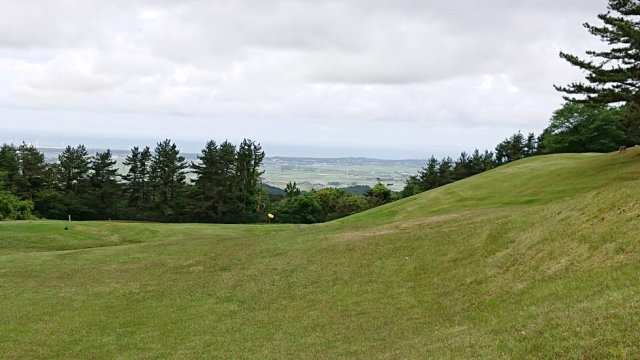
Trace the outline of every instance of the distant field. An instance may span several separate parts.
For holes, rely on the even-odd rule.
[[[300,227],[273,225],[235,226],[176,224],[31,222],[0,223],[0,357],[4,359],[132,359],[136,358],[323,359],[640,359],[640,152],[636,147],[625,154],[573,154],[529,158],[432,191],[327,224]]]
[[[263,168],[266,171],[264,177],[269,185],[284,188],[289,181],[294,181],[298,183],[300,188],[304,190],[310,190],[311,188],[334,187],[347,187],[353,185],[367,185],[372,187],[378,182],[378,178],[393,191],[400,191],[404,189],[406,176],[401,174],[417,174],[419,167],[387,166],[373,165],[363,166],[327,165],[305,166],[300,166],[295,170],[282,170],[282,166],[266,164]],[[329,183],[339,182],[341,185],[334,185]]]
[[[349,165],[344,164],[348,158],[320,159],[304,158],[266,158],[262,168],[265,173],[263,177],[265,182],[269,185],[284,189],[289,182],[296,182],[301,189],[307,191],[312,188],[319,189],[326,187],[346,187],[354,185],[362,185],[373,186],[378,183],[378,178],[393,191],[400,191],[404,189],[406,179],[408,175],[414,175],[427,161],[413,160],[400,161],[368,159],[359,161],[355,164]],[[122,164],[129,152],[115,149],[114,154],[119,172],[124,175],[129,169]],[[49,162],[56,161],[60,149],[43,149]],[[197,159],[195,154],[184,154],[189,162]],[[96,153],[92,148],[90,154]],[[190,173],[189,178],[194,177]]]

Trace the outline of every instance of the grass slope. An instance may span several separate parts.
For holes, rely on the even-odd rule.
[[[637,147],[624,154],[555,155],[527,159],[396,203],[332,223],[307,227],[190,225],[75,223],[66,232],[62,222],[0,223],[0,354],[6,359],[133,358],[434,358],[521,359],[562,358],[588,359],[640,357],[640,203],[640,152]]]

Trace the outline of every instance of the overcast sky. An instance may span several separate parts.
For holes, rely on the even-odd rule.
[[[539,133],[546,125],[553,110],[560,106],[563,98],[551,86],[582,79],[582,74],[558,57],[559,50],[582,55],[585,50],[601,45],[581,25],[586,21],[597,23],[596,14],[606,11],[607,0],[368,0],[334,1],[306,0],[291,1],[259,0],[66,0],[0,0],[0,141],[38,141],[40,145],[57,145],[82,139],[100,146],[118,147],[125,140],[170,138],[192,145],[211,139],[238,142],[246,136],[263,144],[269,155],[296,155],[296,147],[341,149],[339,153],[317,150],[317,156],[356,156],[419,157],[493,147],[501,140],[519,130]]]

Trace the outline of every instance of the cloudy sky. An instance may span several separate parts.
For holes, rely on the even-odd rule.
[[[269,155],[424,157],[459,153],[463,150],[493,148],[497,142],[519,130],[539,133],[563,99],[551,86],[581,79],[582,74],[558,57],[559,50],[579,54],[601,44],[580,25],[586,21],[597,23],[596,15],[606,10],[607,0],[356,0],[334,1],[306,0],[109,0],[0,0],[0,141],[36,141],[41,145],[58,145],[84,138],[87,145],[118,147],[138,141],[170,138],[185,144],[199,144],[209,139],[239,141],[246,136],[263,144]]]

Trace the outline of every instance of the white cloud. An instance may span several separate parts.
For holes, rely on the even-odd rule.
[[[356,142],[340,133],[363,134],[362,127],[369,129],[363,143],[378,141],[376,130],[389,140],[391,130],[406,137],[403,143],[418,143],[428,136],[409,132],[424,131],[437,140],[461,128],[513,131],[523,128],[540,131],[561,100],[551,85],[569,83],[583,75],[557,57],[560,50],[579,54],[600,44],[580,26],[585,21],[593,21],[598,13],[606,10],[606,0],[583,0],[578,7],[574,0],[477,0],[396,0],[355,0],[339,2],[256,0],[223,1],[119,0],[100,2],[27,0],[4,5],[0,17],[0,114],[14,108],[56,111],[80,111],[86,120],[103,113],[115,118],[129,114],[127,122],[174,114],[197,119],[202,125],[219,124],[218,133],[237,126],[245,130],[265,120],[295,125],[310,131],[307,141],[320,143],[312,129],[337,129],[334,142]],[[284,139],[279,129],[264,128],[258,135],[266,139]],[[0,124],[0,127],[30,128],[29,122]],[[99,125],[84,125],[86,132],[104,133]],[[176,122],[175,131],[181,128],[182,120]]]

